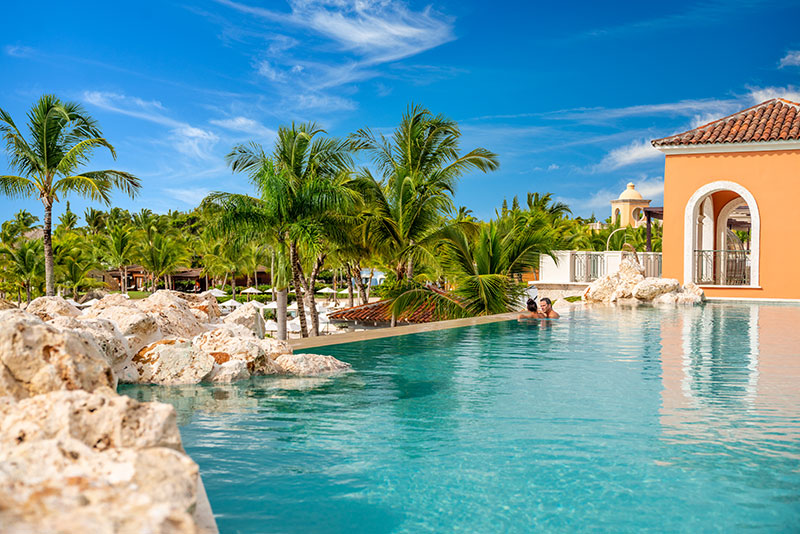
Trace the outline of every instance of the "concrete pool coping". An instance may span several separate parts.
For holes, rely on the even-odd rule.
[[[513,320],[517,318],[520,312],[512,312],[503,314],[462,319],[450,320],[394,327],[395,328],[379,328],[350,333],[313,337],[288,340],[293,350],[299,350],[369,340],[456,328],[470,326]]]

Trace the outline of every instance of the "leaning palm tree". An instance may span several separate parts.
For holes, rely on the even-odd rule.
[[[544,216],[534,226],[526,218],[518,217],[512,220],[508,218],[482,225],[475,239],[460,226],[448,226],[439,231],[437,237],[441,242],[438,248],[442,272],[453,288],[450,292],[431,287],[410,289],[397,297],[393,305],[393,311],[398,314],[422,306],[432,306],[439,318],[456,318],[503,313],[517,310],[525,287],[515,280],[515,276],[538,264],[541,254],[552,255],[557,239]]]
[[[51,232],[53,205],[71,192],[97,201],[109,203],[112,189],[117,188],[133,197],[140,187],[139,179],[129,173],[115,170],[83,171],[78,170],[87,163],[94,149],[104,147],[116,158],[116,153],[112,145],[104,138],[95,120],[77,103],[63,102],[53,95],[43,95],[28,113],[29,139],[25,138],[9,114],[0,108],[0,135],[5,140],[7,153],[12,167],[19,175],[0,175],[0,192],[10,197],[28,197],[36,195],[44,205],[44,227],[43,244],[45,263],[45,277],[46,295],[54,295],[54,263]]]

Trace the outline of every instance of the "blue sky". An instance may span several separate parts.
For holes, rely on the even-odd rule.
[[[435,1],[431,3],[327,0],[222,0],[206,2],[83,2],[67,10],[61,2],[12,3],[3,7],[6,23],[0,42],[0,105],[20,124],[32,103],[44,92],[81,102],[100,123],[107,138],[118,150],[117,162],[98,152],[91,167],[122,169],[139,175],[145,187],[135,201],[116,193],[114,204],[133,210],[145,207],[160,212],[194,207],[210,190],[249,192],[246,179],[227,170],[222,157],[235,143],[254,139],[270,147],[279,124],[315,119],[332,135],[343,136],[362,126],[389,131],[411,101],[456,119],[462,128],[464,149],[482,146],[499,153],[502,168],[492,174],[472,174],[463,179],[455,200],[487,219],[504,199],[530,191],[551,192],[580,215],[609,216],[609,202],[631,181],[657,206],[662,202],[663,155],[649,147],[649,140],[682,131],[779,95],[800,102],[800,5],[796,2],[740,1],[674,2],[523,2]],[[39,201],[0,199],[0,221],[22,207],[40,215]],[[72,197],[72,210],[81,213],[89,202]],[[0,155],[0,173],[8,168]]]

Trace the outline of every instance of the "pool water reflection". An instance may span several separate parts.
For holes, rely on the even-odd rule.
[[[276,532],[445,532],[616,531],[797,531],[800,511],[800,306],[709,304],[691,309],[609,308],[581,310],[550,324],[506,322],[314,349],[352,363],[354,372],[342,377],[317,379],[260,378],[230,386],[163,387],[125,386],[120,391],[140,399],[170,402],[176,406],[186,451],[198,462],[222,532],[249,533]]]

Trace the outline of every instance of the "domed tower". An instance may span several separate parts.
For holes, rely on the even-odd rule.
[[[645,223],[644,208],[648,207],[651,201],[644,199],[640,193],[635,190],[635,186],[632,182],[627,184],[626,190],[622,192],[618,199],[611,201],[612,215],[612,222],[618,219],[622,227],[630,226],[637,227]]]

